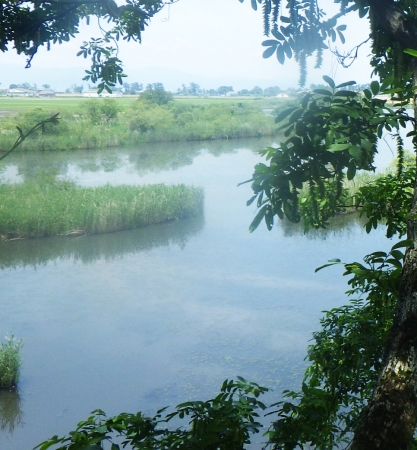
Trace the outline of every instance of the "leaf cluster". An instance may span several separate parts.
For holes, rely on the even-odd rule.
[[[265,393],[268,389],[246,380],[241,377],[237,377],[237,381],[225,380],[218,395],[214,398],[207,401],[195,401],[179,404],[174,412],[167,414],[165,408],[158,410],[154,417],[146,417],[140,412],[136,414],[129,414],[123,413],[108,419],[102,410],[95,410],[87,420],[80,422],[75,430],[69,433],[68,437],[60,438],[56,436],[38,445],[35,449],[46,450],[54,446],[60,445],[56,450],[103,450],[105,441],[111,445],[111,450],[118,450],[125,447],[144,450],[168,450],[172,449],[191,450],[242,450],[245,444],[250,443],[251,434],[258,433],[262,425],[257,421],[259,409],[264,410],[265,406],[258,398],[261,394]],[[165,425],[173,419],[183,419],[188,417],[188,427],[170,430]]]
[[[345,24],[337,25],[337,16],[324,20],[325,13],[319,8],[318,2],[314,0],[302,0],[288,1],[286,5],[286,14],[282,14],[282,0],[250,0],[253,10],[258,10],[258,4],[262,4],[262,10],[265,36],[270,37],[261,44],[266,48],[263,54],[264,59],[275,55],[280,64],[284,64],[286,59],[295,58],[300,68],[300,74],[299,85],[305,86],[307,74],[306,66],[308,57],[315,55],[316,59],[316,67],[321,67],[323,51],[328,48],[327,41],[335,42],[339,38],[341,42],[345,42],[344,32],[346,28]],[[245,0],[239,0],[242,4]]]
[[[381,221],[385,221],[387,229],[386,236],[390,238],[398,234],[400,237],[405,235],[407,231],[407,219],[412,203],[416,172],[415,166],[407,168],[399,177],[391,174],[381,177],[370,183],[365,186],[361,187],[355,195],[355,204],[360,210],[360,215],[366,217],[365,229],[369,233],[373,227],[375,230]]]
[[[268,229],[272,228],[275,215],[281,218],[287,217],[291,221],[296,222],[303,219],[307,227],[325,227],[329,218],[335,215],[345,195],[343,181],[346,176],[348,180],[352,180],[358,170],[372,171],[377,139],[385,131],[396,131],[411,119],[404,109],[394,110],[386,106],[384,100],[375,97],[386,89],[375,81],[371,83],[371,89],[365,89],[362,96],[354,91],[342,89],[355,83],[349,82],[336,86],[333,80],[328,77],[323,77],[329,89],[316,89],[304,95],[299,104],[285,110],[275,118],[287,139],[277,148],[268,148],[260,152],[270,164],[262,163],[257,164],[251,181],[254,195],[247,203],[248,205],[257,200],[258,212],[249,229],[253,231],[264,218]],[[307,185],[309,194],[300,201],[299,196],[301,189]]]
[[[284,399],[274,405],[278,409],[273,413],[278,415],[269,432],[270,440],[276,448],[287,450],[311,445],[318,450],[331,450],[348,441],[356,425],[364,406],[373,392],[381,365],[384,349],[393,321],[394,312],[398,299],[399,286],[404,254],[399,250],[409,245],[410,241],[402,241],[392,247],[390,252],[375,252],[364,257],[364,264],[356,262],[343,265],[345,269],[344,275],[349,277],[348,285],[352,288],[347,291],[347,295],[360,295],[347,305],[327,311],[321,321],[321,330],[312,334],[314,343],[309,346],[307,359],[310,363],[304,377],[300,391],[284,391]],[[340,260],[336,259],[315,270],[317,271],[329,266],[341,264]]]
[[[33,58],[40,47],[45,46],[50,49],[51,44],[61,44],[68,41],[78,33],[80,23],[84,18],[88,24],[93,16],[106,21],[111,27],[109,31],[103,31],[103,37],[92,40],[88,43],[84,43],[78,55],[91,56],[92,62],[91,70],[87,71],[85,79],[93,82],[100,81],[99,90],[105,89],[111,92],[111,87],[121,80],[123,76],[121,62],[117,57],[117,49],[109,46],[109,42],[117,43],[118,39],[141,41],[141,34],[150,19],[167,4],[175,2],[177,0],[126,0],[119,2],[112,0],[87,0],[53,1],[34,0],[30,1],[14,0],[6,0],[1,2],[0,13],[0,50],[6,52],[12,43],[18,54],[22,53],[28,56],[26,67],[30,67]]]

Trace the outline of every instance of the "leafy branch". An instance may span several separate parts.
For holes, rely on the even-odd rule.
[[[264,410],[265,406],[258,398],[261,394],[265,393],[268,389],[246,380],[241,377],[237,377],[237,381],[229,380],[224,381],[220,392],[215,398],[205,401],[195,401],[179,404],[174,412],[163,415],[166,408],[159,409],[154,417],[146,417],[140,412],[133,414],[123,413],[108,419],[102,410],[95,410],[88,419],[79,423],[75,431],[70,432],[68,437],[61,437],[55,436],[35,447],[39,450],[46,450],[54,446],[61,444],[56,450],[69,450],[102,449],[104,441],[111,444],[111,450],[119,450],[126,447],[141,450],[242,450],[245,444],[250,443],[250,434],[258,433],[262,425],[257,421],[259,409]],[[188,428],[179,427],[173,430],[167,429],[165,424],[174,419],[180,419],[189,418]],[[117,436],[122,441],[120,446],[112,441]]]
[[[264,218],[268,230],[272,228],[275,215],[281,219],[285,217],[293,222],[304,221],[306,227],[318,228],[327,226],[329,219],[337,213],[346,193],[343,183],[344,179],[352,180],[358,170],[375,171],[373,161],[376,151],[376,143],[385,131],[397,134],[400,128],[405,128],[409,121],[414,123],[414,119],[408,115],[404,107],[403,91],[392,87],[394,80],[388,79],[380,85],[376,80],[372,82],[369,89],[364,89],[363,95],[344,88],[356,84],[352,81],[337,85],[329,76],[322,77],[329,87],[325,89],[316,89],[304,95],[299,105],[288,108],[276,117],[276,122],[282,124],[279,129],[282,129],[287,140],[280,143],[280,147],[263,149],[260,154],[265,157],[266,162],[257,164],[251,181],[254,195],[247,203],[248,205],[257,200],[258,212],[250,226],[250,231],[256,229]],[[381,93],[395,95],[399,98],[398,110],[390,108],[377,96]],[[308,195],[300,200],[300,193],[303,188],[308,189]],[[401,142],[398,146],[399,153],[403,152]]]
[[[38,123],[27,131],[25,133],[20,127],[16,126],[19,133],[19,135],[17,139],[13,145],[4,155],[0,156],[0,161],[7,157],[11,153],[25,141],[28,137],[34,133],[39,130],[43,130],[46,124],[50,123],[57,126],[59,119],[59,112],[49,118],[42,121]]]

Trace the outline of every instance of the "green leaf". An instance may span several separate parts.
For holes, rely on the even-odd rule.
[[[342,97],[340,96],[349,97],[356,97],[357,95],[357,93],[353,91],[343,90],[339,90],[333,95],[337,96]]]
[[[380,90],[380,86],[378,81],[375,80],[371,82],[370,87],[373,94],[373,95],[377,95],[378,94]]]
[[[348,180],[352,180],[355,176],[356,172],[356,164],[355,160],[351,159],[349,162],[347,173],[347,178]]]
[[[265,205],[259,210],[249,227],[249,232],[253,232],[258,227],[265,215],[268,208],[268,205]]]
[[[356,146],[350,146],[348,151],[351,156],[359,160],[362,155],[362,149]]]
[[[404,53],[408,54],[412,56],[417,57],[417,50],[408,48],[404,50]]]
[[[403,268],[402,267],[402,264],[396,259],[390,258],[386,260],[386,263],[390,264],[399,269]]]
[[[394,259],[399,260],[397,261],[402,261],[404,256],[403,252],[402,252],[399,250],[392,250],[390,253]]]
[[[379,257],[377,258],[384,257],[384,259],[387,255],[387,253],[385,252],[380,251],[378,252],[374,252],[370,255],[373,259],[373,257]]]
[[[369,100],[372,98],[372,94],[370,90],[369,89],[365,89],[364,91],[363,89],[363,92],[366,98]]]
[[[303,115],[304,111],[302,109],[298,109],[294,111],[289,118],[289,123],[293,123],[300,119]]]
[[[270,39],[270,40],[263,41],[261,45],[266,47],[275,46],[276,46],[280,43],[276,40],[274,40]]]
[[[345,38],[343,34],[344,33],[342,33],[338,30],[336,30],[338,34],[340,40],[342,44],[345,44]]]
[[[289,117],[290,114],[298,108],[296,107],[290,107],[281,112],[275,119],[275,122],[278,123],[282,121],[286,118]]]
[[[279,45],[277,48],[277,58],[280,64],[284,64],[285,60],[285,53],[283,48],[282,45]]]
[[[266,59],[270,57],[274,54],[276,50],[276,46],[271,46],[264,51],[262,55],[264,59]]]
[[[328,150],[332,152],[335,152],[347,150],[352,145],[349,143],[345,143],[343,144],[332,144],[329,148]]]
[[[360,6],[359,9],[359,17],[362,18],[366,16],[368,12],[369,8],[370,7],[366,7]]]
[[[257,194],[254,195],[254,196],[249,199],[246,203],[247,206],[250,206],[257,197]]]
[[[282,45],[283,45],[283,48],[288,59],[292,58],[292,50],[288,42],[286,41],[284,41]]]
[[[333,79],[328,76],[325,75],[322,77],[325,82],[333,89],[335,88],[335,84],[333,80]]]
[[[337,89],[348,86],[351,86],[357,84],[356,81],[350,81],[343,83],[335,87]]]
[[[315,273],[316,273],[324,268],[332,266],[336,264],[340,264],[341,262],[341,260],[337,258],[333,259],[330,259],[328,263],[319,267],[315,269]]]
[[[380,87],[381,91],[385,91],[389,86],[391,86],[394,80],[394,76],[391,75],[384,78],[382,82]]]
[[[308,103],[311,98],[311,94],[309,93],[307,93],[303,98],[301,102],[302,107],[303,109],[307,109]]]
[[[395,244],[391,249],[391,251],[399,248],[410,247],[414,244],[414,241],[412,240],[403,240]]]
[[[314,89],[313,91],[314,93],[330,97],[334,94],[331,91],[323,89]]]

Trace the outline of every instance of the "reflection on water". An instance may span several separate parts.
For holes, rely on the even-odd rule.
[[[70,259],[86,264],[102,259],[111,260],[153,248],[170,246],[171,244],[178,245],[181,249],[185,248],[187,241],[201,231],[204,225],[204,217],[200,217],[174,221],[129,231],[124,231],[116,233],[84,236],[71,238],[58,236],[49,238],[11,241],[7,242],[0,242],[0,269],[30,266],[36,267],[44,265],[51,261]]]
[[[1,166],[3,172],[9,170],[10,174],[13,167],[17,167],[18,181],[36,178],[38,172],[45,169],[63,177],[77,173],[113,172],[123,168],[141,175],[148,173],[173,170],[183,167],[190,166],[195,158],[205,151],[214,156],[219,156],[226,153],[232,153],[242,147],[256,152],[272,144],[269,139],[261,138],[250,140],[222,140],[198,142],[179,142],[148,143],[136,148],[100,149],[65,152],[41,152],[15,153],[10,155]]]
[[[114,233],[110,236],[105,234],[76,237],[64,237],[60,236],[41,239],[19,240],[4,242],[0,242],[0,269],[13,268],[31,266],[35,267],[44,265],[52,261],[71,259],[87,264],[101,259],[110,260],[123,257],[141,251],[149,250],[153,248],[177,245],[182,249],[186,246],[188,240],[200,232],[204,226],[204,217],[200,217],[174,221],[129,231]],[[345,238],[364,225],[365,220],[355,213],[334,217],[326,229],[313,229],[305,230],[301,223],[295,224],[286,220],[278,221],[276,225],[282,228],[284,236],[291,237],[302,235],[311,240],[324,240],[337,236]]]
[[[18,390],[8,390],[2,389],[0,392],[0,430],[12,434],[16,427],[23,426],[23,414],[21,408],[21,400],[20,395]]]
[[[359,212],[353,212],[351,213],[338,215],[330,219],[329,224],[326,228],[312,229],[305,229],[303,223],[293,223],[287,220],[278,221],[278,224],[282,229],[285,236],[295,236],[303,233],[307,239],[318,240],[325,240],[331,237],[340,237],[346,238],[350,233],[354,233],[359,228],[363,228],[366,222],[366,217],[360,217]]]

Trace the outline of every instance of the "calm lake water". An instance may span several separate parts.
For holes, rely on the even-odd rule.
[[[269,233],[263,225],[251,235],[247,230],[255,212],[254,206],[246,207],[245,202],[251,196],[250,185],[236,186],[240,182],[249,179],[259,158],[256,152],[272,142],[254,140],[205,143],[157,144],[144,146],[140,149],[113,149],[51,154],[17,154],[10,157],[3,172],[3,180],[20,181],[35,176],[38,170],[52,171],[85,186],[109,184],[185,183],[203,187],[205,192],[204,216],[126,232],[76,238],[52,238],[4,243],[0,245],[0,337],[13,334],[24,339],[22,372],[18,393],[0,392],[0,448],[6,450],[26,450],[55,434],[65,434],[94,409],[101,408],[109,415],[140,410],[151,413],[160,407],[188,400],[208,398],[216,393],[224,379],[239,375],[274,389],[265,398],[266,403],[278,400],[280,390],[297,387],[302,375],[306,347],[313,331],[317,329],[321,311],[344,304],[347,286],[340,266],[314,273],[315,268],[336,256],[347,262],[359,260],[368,252],[392,247],[379,230],[368,237],[354,216],[340,218],[332,230],[303,234],[302,227],[280,223]]]

